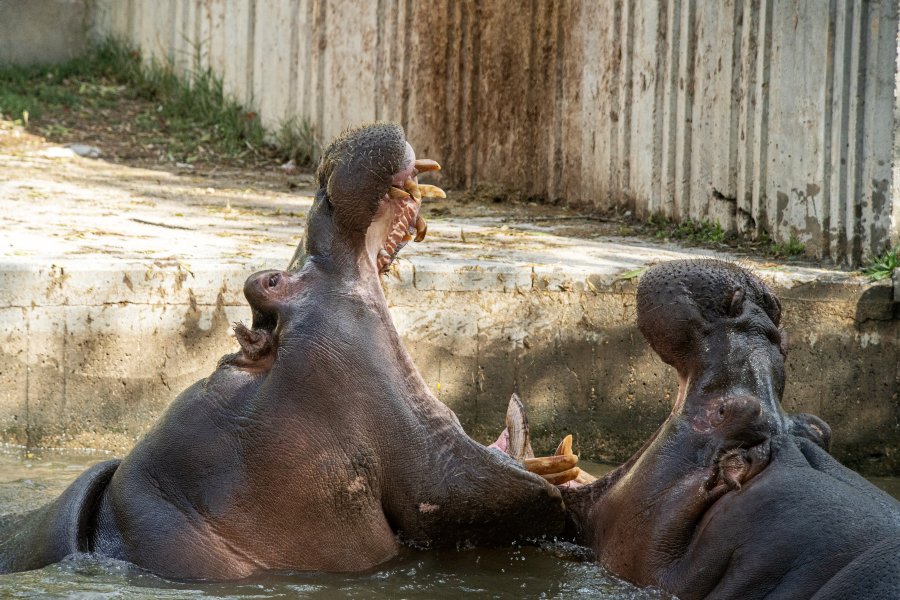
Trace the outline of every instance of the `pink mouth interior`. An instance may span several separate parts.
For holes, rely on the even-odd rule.
[[[421,198],[416,198],[411,193],[403,198],[392,198],[390,194],[386,194],[383,201],[389,203],[393,211],[393,218],[381,250],[376,258],[378,272],[386,272],[397,255],[408,242],[416,236],[416,222],[421,204]],[[406,157],[407,163],[405,168],[394,174],[391,183],[392,187],[402,190],[406,190],[406,182],[411,179],[414,183],[418,184],[415,162],[416,158],[415,153],[411,146],[407,143]]]
[[[410,195],[407,199],[388,199],[394,206],[394,218],[383,246],[386,255],[382,254],[378,255],[378,270],[382,272],[386,271],[398,253],[416,234],[415,224],[417,219],[420,207],[420,202]]]

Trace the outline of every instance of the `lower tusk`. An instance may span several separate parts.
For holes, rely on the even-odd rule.
[[[396,200],[403,200],[409,198],[410,195],[407,191],[390,185],[388,193],[389,197]]]
[[[436,186],[428,184],[417,184],[422,197],[437,198],[446,198],[446,193],[440,188]]]
[[[414,167],[418,173],[422,173],[432,171],[437,171],[441,170],[441,166],[436,161],[429,159],[417,159],[414,163]]]
[[[418,185],[413,179],[409,178],[408,177],[404,183],[404,187],[407,192],[418,201],[421,201],[422,196]]]
[[[517,461],[521,461],[526,458],[533,458],[533,453],[531,447],[527,417],[524,406],[517,394],[513,393],[509,402],[506,415],[506,426],[509,438],[507,450],[507,454]]]
[[[572,455],[572,444],[573,438],[571,434],[569,434],[563,439],[555,451],[555,455]]]
[[[597,478],[583,470],[579,468],[578,470],[579,472],[575,480],[577,483],[584,484],[589,484],[597,481]]]
[[[577,455],[570,454],[568,455],[562,455],[527,459],[523,460],[525,468],[529,471],[539,475],[556,474],[573,469],[577,464],[578,459]]]
[[[577,478],[582,471],[577,467],[574,467],[565,471],[541,476],[552,485],[561,485]]]
[[[427,231],[427,224],[422,216],[417,216],[415,226],[416,233],[415,240],[417,242],[421,242],[425,238]]]
[[[378,253],[379,258],[384,258],[389,259],[391,258],[389,253],[383,248],[381,248]]]

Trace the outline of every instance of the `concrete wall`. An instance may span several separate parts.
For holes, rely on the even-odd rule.
[[[86,48],[87,33],[91,28],[93,16],[93,0],[0,0],[0,64],[26,65],[62,62],[82,54]]]
[[[222,76],[229,92],[258,108],[270,126],[296,116],[310,121],[326,141],[350,123],[386,118],[404,124],[417,148],[446,164],[445,182],[470,186],[485,182],[502,184],[535,196],[601,210],[624,205],[644,216],[659,212],[675,219],[709,218],[730,229],[787,241],[793,234],[806,244],[807,253],[853,265],[900,240],[900,187],[896,117],[898,6],[897,0],[610,0],[606,1],[434,0],[100,0],[97,30],[126,37],[152,55],[188,69],[195,56]]]
[[[549,452],[567,432],[575,435],[578,452],[586,458],[618,462],[637,450],[668,414],[676,389],[675,373],[654,355],[635,326],[634,281],[618,281],[603,262],[552,267],[479,262],[475,266],[425,258],[401,263],[396,275],[384,279],[396,327],[432,391],[458,414],[468,433],[483,442],[492,441],[501,429],[509,394],[516,390],[527,403],[536,449]],[[251,317],[241,291],[244,279],[256,266],[192,261],[190,273],[175,263],[149,268],[143,263],[65,260],[49,268],[27,263],[0,272],[0,440],[37,446],[106,448],[122,455],[150,427],[173,398],[191,383],[210,374],[218,357],[236,350],[230,324]],[[900,473],[900,320],[893,316],[892,283],[871,284],[860,278],[779,271],[763,272],[782,301],[790,346],[784,407],[790,412],[811,412],[825,419],[834,429],[833,453],[846,464],[869,473]],[[286,263],[284,257],[267,261],[269,266]]]

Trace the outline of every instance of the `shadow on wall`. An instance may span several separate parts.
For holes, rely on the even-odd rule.
[[[535,451],[551,452],[566,433],[574,434],[576,451],[585,459],[619,463],[633,454],[666,418],[677,393],[676,372],[656,357],[635,326],[617,326],[586,334],[582,331],[559,332],[551,339],[533,340],[526,345],[495,338],[478,347],[476,355],[458,354],[436,344],[420,341],[408,343],[413,358],[434,393],[457,413],[467,432],[483,444],[493,441],[502,428],[507,402],[512,391],[520,394],[528,409]],[[832,453],[846,465],[870,474],[897,474],[900,470],[900,405],[897,401],[897,343],[874,343],[881,328],[863,325],[859,332],[817,332],[815,326],[793,327],[797,320],[786,319],[791,344],[787,364],[787,383],[783,406],[788,413],[808,412],[818,415],[831,425],[834,433]],[[797,302],[786,302],[787,313],[801,312]]]

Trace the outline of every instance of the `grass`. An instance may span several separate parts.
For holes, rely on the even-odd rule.
[[[715,224],[707,219],[697,221],[690,219],[678,222],[670,220],[663,216],[658,214],[650,217],[648,224],[655,231],[654,236],[658,239],[671,239],[701,243],[709,243],[714,244],[726,242],[726,232],[717,220]]]
[[[207,69],[196,68],[181,75],[170,64],[143,60],[139,52],[117,41],[108,40],[95,47],[84,56],[60,65],[37,67],[0,66],[0,114],[50,138],[64,137],[72,128],[66,117],[89,116],[99,113],[115,119],[114,111],[124,102],[131,102],[141,107],[124,125],[128,131],[138,130],[148,144],[165,148],[163,153],[169,160],[188,163],[222,156],[239,159],[254,155],[283,160],[293,159],[298,166],[310,166],[317,160],[319,151],[318,135],[307,122],[293,120],[286,123],[276,132],[267,132],[253,108],[244,107],[225,93],[221,79]]]
[[[688,219],[681,221],[674,221],[658,213],[650,217],[646,223],[644,231],[657,239],[676,240],[703,246],[716,247],[727,246],[733,248],[753,249],[753,251],[772,258],[795,258],[804,255],[806,250],[805,246],[793,233],[786,242],[774,242],[764,229],[755,239],[725,230],[718,221],[714,222],[707,219],[699,220]]]
[[[900,262],[900,246],[886,249],[883,253],[874,259],[863,271],[872,281],[877,281],[891,277],[895,269],[897,269]]]
[[[781,243],[770,242],[768,250],[768,254],[775,257],[795,257],[803,255],[805,252],[805,245],[792,233],[787,242]]]

